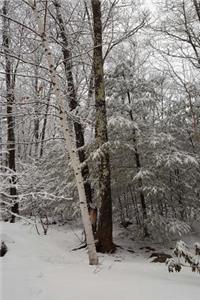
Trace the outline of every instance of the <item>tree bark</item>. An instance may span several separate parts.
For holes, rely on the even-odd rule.
[[[143,183],[142,178],[139,178],[138,183],[139,189],[140,201],[142,209],[143,220],[144,234],[145,237],[149,237],[149,234],[147,229],[147,225],[145,223],[147,219],[147,211],[145,198],[143,190]],[[135,154],[135,158],[136,166],[138,173],[141,169],[141,167],[140,156],[138,150],[136,136],[136,131],[134,128],[133,133],[133,139]]]
[[[39,139],[40,122],[39,119],[39,110],[40,92],[38,78],[38,66],[35,66],[35,82],[34,86],[36,103],[35,102],[34,112],[35,116],[34,117],[34,128],[35,148],[35,156],[37,159],[38,155]]]
[[[143,220],[144,236],[146,237],[150,236],[149,235],[145,222],[147,219],[147,211],[145,198],[143,190],[143,183],[142,178],[139,178],[138,183],[139,189],[140,189],[139,193],[140,197],[140,201],[142,209]],[[137,143],[136,129],[133,129],[133,141],[135,157],[136,168],[138,172],[141,170],[140,154],[139,153]],[[129,104],[131,104],[131,98],[129,90],[128,89],[127,94]],[[133,120],[133,115],[132,108],[129,112],[130,118],[132,122]],[[125,77],[124,78],[125,80]]]
[[[5,66],[6,88],[7,110],[7,138],[8,160],[8,166],[14,173],[16,172],[15,153],[15,133],[14,129],[15,125],[15,120],[13,114],[13,105],[15,100],[14,91],[15,84],[15,80],[12,75],[12,69],[11,62],[9,54],[10,50],[9,22],[9,20],[3,17],[3,45],[5,57]],[[16,181],[17,179],[15,174],[11,176],[10,185],[10,195],[12,196],[12,200],[13,204],[11,208],[11,213],[12,213],[10,222],[13,223],[15,222],[15,214],[19,214],[19,206],[17,200],[17,196]],[[2,10],[4,16],[7,16],[8,12],[8,1],[4,0]]]
[[[43,155],[44,149],[44,143],[46,131],[48,117],[48,113],[50,104],[51,93],[52,89],[52,83],[51,83],[49,88],[46,107],[44,118],[43,124],[41,132],[41,140],[40,155],[40,159]]]
[[[54,0],[54,4],[56,11],[56,16],[58,23],[62,40],[62,48],[63,56],[64,60],[63,61],[65,70],[65,74],[67,81],[69,102],[69,107],[71,111],[75,110],[78,106],[77,96],[76,93],[73,75],[72,68],[72,54],[69,47],[68,39],[65,26],[62,15],[61,10],[61,5],[59,0]],[[81,163],[85,162],[85,157],[86,157],[84,149],[79,149],[85,145],[84,136],[84,131],[82,126],[80,122],[74,121],[74,127],[76,139],[76,145],[79,151],[79,158]],[[89,180],[89,169],[88,164],[84,164],[82,171],[82,175],[84,179],[84,186],[87,200],[88,208],[92,201],[92,197],[91,184]]]
[[[94,65],[95,89],[95,105],[96,109],[95,130],[96,145],[98,149],[103,152],[100,159],[98,163],[99,189],[99,199],[100,205],[98,225],[97,235],[98,237],[98,251],[109,253],[114,251],[115,247],[113,243],[112,230],[113,230],[112,217],[112,206],[110,174],[110,162],[109,153],[105,146],[108,141],[107,128],[107,120],[106,109],[105,92],[103,66],[102,43],[102,31],[101,8],[101,1],[97,0],[91,0],[92,5],[93,17],[94,45],[94,51],[93,55]]]
[[[74,134],[73,127],[70,121],[70,119],[65,112],[65,108],[64,104],[65,100],[63,93],[61,92],[60,83],[57,75],[54,61],[52,53],[49,46],[48,37],[45,31],[44,23],[37,10],[35,1],[29,0],[29,4],[31,7],[37,23],[40,37],[41,37],[42,43],[46,56],[49,68],[49,72],[54,90],[54,93],[58,102],[60,110],[60,116],[61,126],[63,131],[66,147],[69,153],[71,163],[75,176],[78,192],[83,223],[86,235],[86,240],[88,249],[89,263],[91,265],[98,265],[98,258],[96,252],[95,243],[88,211],[87,207],[87,203],[85,191],[84,186],[84,181],[82,175],[80,162],[76,147],[74,141]],[[47,11],[47,5],[46,7],[46,13]]]

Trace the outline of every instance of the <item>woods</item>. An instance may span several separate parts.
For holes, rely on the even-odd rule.
[[[79,224],[80,219],[85,232],[90,265],[98,264],[97,252],[112,253],[116,251],[116,244],[113,235],[115,227],[131,230],[134,239],[168,242],[183,234],[194,230],[194,224],[199,224],[200,202],[200,167],[199,106],[200,100],[199,77],[200,49],[199,33],[200,21],[200,2],[193,0],[155,1],[155,5],[150,7],[140,1],[130,1],[114,0],[110,1],[92,0],[71,1],[55,0],[5,0],[1,2],[0,25],[0,173],[0,205],[3,219],[13,223],[23,218],[37,225],[46,223],[63,225],[67,223]],[[97,224],[91,224],[89,211],[97,208]],[[92,229],[92,225],[95,230],[95,238]]]

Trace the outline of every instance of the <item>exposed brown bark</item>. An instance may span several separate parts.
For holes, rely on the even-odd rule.
[[[101,8],[101,1],[97,0],[91,0],[92,5],[93,17],[94,45],[94,51],[93,55],[94,63],[95,91],[96,120],[95,127],[95,132],[96,144],[97,148],[103,150],[103,154],[99,160],[98,166],[99,186],[99,198],[101,206],[100,207],[99,214],[98,227],[97,231],[98,241],[97,250],[103,252],[109,253],[114,251],[115,247],[113,243],[112,230],[112,201],[111,194],[110,171],[110,162],[109,153],[107,149],[101,149],[108,142],[107,127],[107,120],[106,111],[105,92],[103,66],[102,43],[102,31]]]
[[[7,110],[7,138],[8,160],[8,167],[14,172],[16,172],[15,153],[15,133],[14,129],[15,125],[15,120],[13,114],[13,106],[15,99],[14,95],[15,79],[12,75],[12,68],[10,59],[9,55],[10,49],[9,26],[9,20],[3,17],[3,43],[5,58],[5,66],[6,88]],[[10,222],[13,223],[15,222],[15,214],[19,214],[19,209],[18,205],[17,198],[16,179],[17,181],[16,175],[12,175],[10,183],[10,194],[12,197],[13,204],[11,208],[11,212],[12,214]],[[8,12],[8,1],[4,0],[2,9],[3,15],[7,16]]]
[[[68,91],[67,89],[69,100],[69,107],[71,111],[75,110],[79,105],[77,99],[72,69],[73,68],[72,63],[72,54],[69,47],[68,39],[66,30],[65,26],[61,12],[61,6],[59,0],[54,0],[54,5],[56,9],[56,16],[58,25],[60,30],[60,34],[62,39],[62,48],[63,56],[64,60],[63,61],[65,70],[65,74],[67,81]],[[84,185],[88,206],[92,201],[92,196],[91,185],[89,179],[89,169],[88,164],[84,164],[82,168],[82,175],[84,179]],[[74,121],[74,127],[75,131],[76,143],[77,148],[81,148],[85,145],[84,136],[84,131],[81,123]],[[81,163],[83,163],[86,157],[84,149],[79,149],[79,158]]]

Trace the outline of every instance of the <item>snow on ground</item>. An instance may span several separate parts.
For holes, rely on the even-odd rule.
[[[112,255],[99,255],[100,263],[98,267],[88,265],[88,262],[86,250],[70,251],[73,247],[78,246],[80,242],[74,232],[69,228],[64,230],[62,227],[55,229],[50,229],[47,236],[37,234],[35,228],[21,223],[12,224],[0,222],[1,230],[0,239],[5,241],[9,249],[7,253],[4,257],[0,257],[0,266],[1,300],[88,300],[92,299],[99,300],[105,299],[114,300],[195,300],[199,299],[200,291],[200,276],[191,272],[188,268],[177,274],[169,274],[164,264],[154,264],[141,255],[129,253],[121,250],[119,253]]]

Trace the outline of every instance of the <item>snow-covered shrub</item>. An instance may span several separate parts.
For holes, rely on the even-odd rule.
[[[178,241],[175,248],[173,251],[173,257],[167,260],[166,263],[168,267],[168,271],[171,272],[175,272],[173,271],[180,272],[182,268],[183,267],[190,266],[190,267],[193,273],[194,272],[200,273],[200,243],[196,243],[194,244],[194,248],[192,251],[187,244],[182,241]]]
[[[39,220],[44,219],[45,223],[48,217],[49,223],[55,222],[64,223],[75,216],[75,212],[77,212],[77,201],[75,185],[71,168],[70,167],[69,162],[66,158],[66,154],[62,144],[51,142],[49,145],[49,151],[40,159],[36,159],[30,158],[27,162],[18,161],[18,168],[19,172],[18,179],[18,198],[20,206],[20,213],[25,216],[35,218]]]
[[[5,166],[1,166],[0,164],[0,215],[2,219],[2,220],[7,221],[10,217],[10,210],[12,206],[12,203],[13,199],[11,195],[10,197],[10,189],[12,185],[12,178],[13,176],[17,177],[17,173]]]

